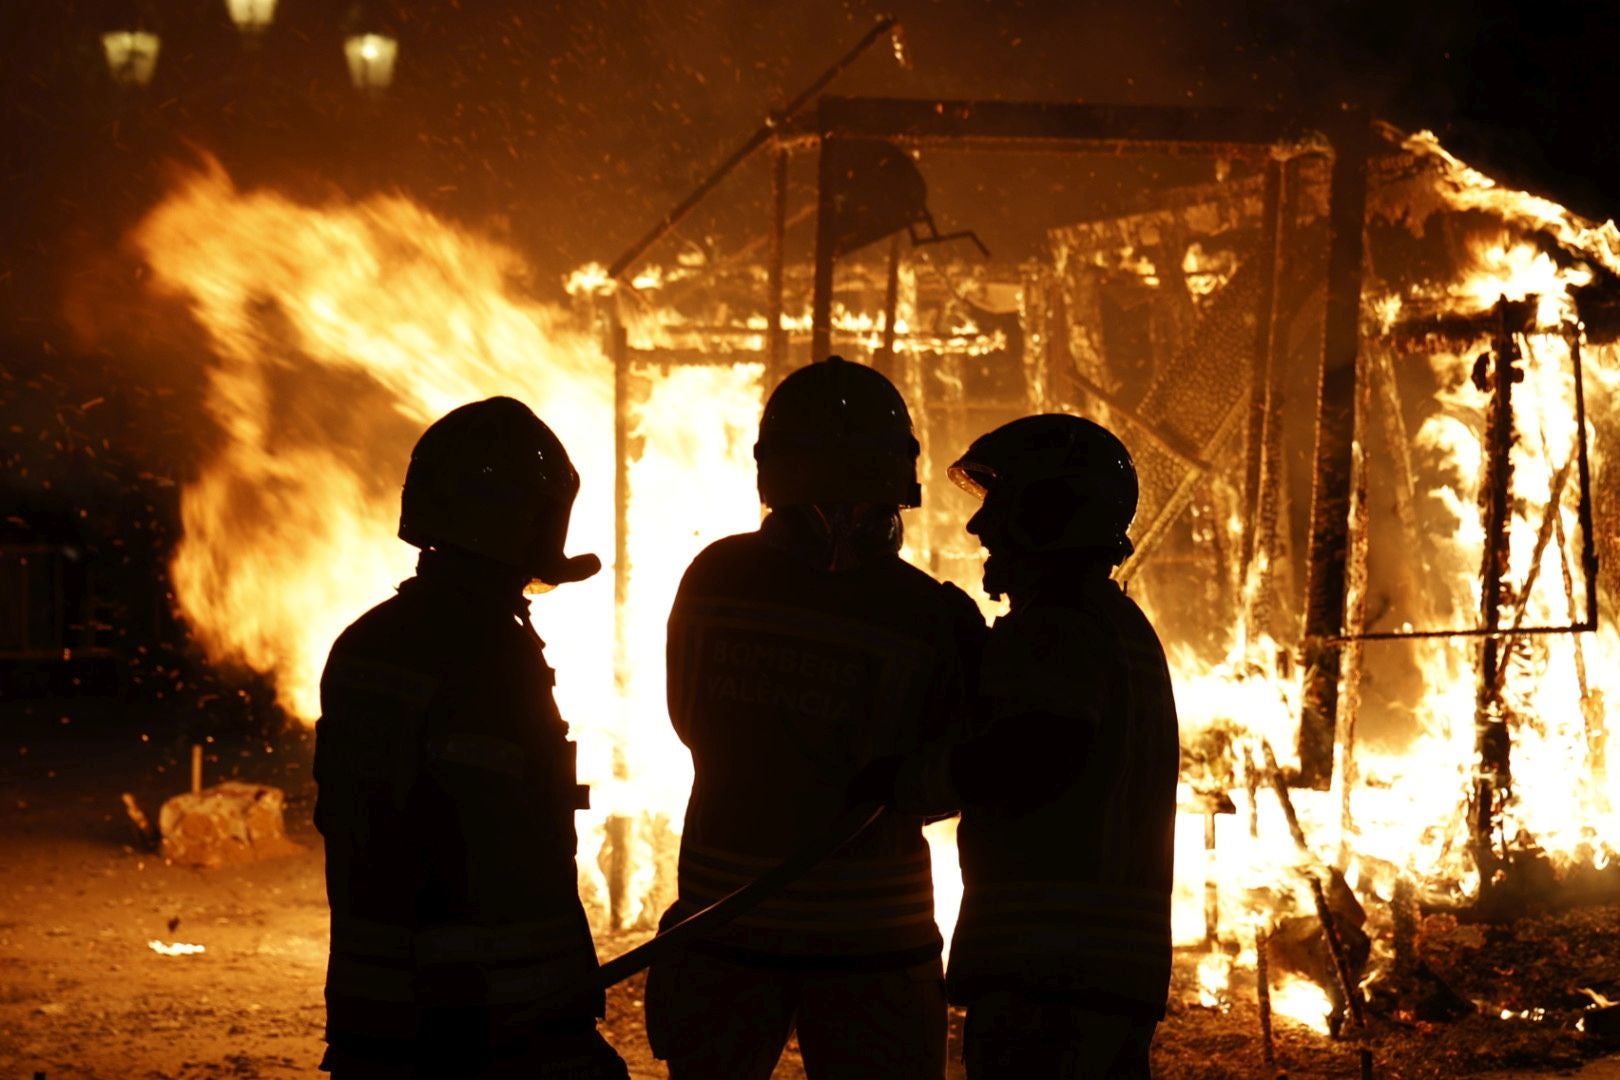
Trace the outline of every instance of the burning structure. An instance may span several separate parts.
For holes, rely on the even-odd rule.
[[[1324,1027],[1409,966],[1397,929],[1412,907],[1495,910],[1599,883],[1620,839],[1605,733],[1620,653],[1598,557],[1615,546],[1620,234],[1476,173],[1426,134],[1406,134],[1351,112],[1317,127],[1270,114],[829,98],[770,129],[774,209],[759,238],[728,255],[692,249],[662,265],[633,251],[612,271],[586,266],[569,279],[570,308],[537,300],[512,249],[444,221],[401,195],[322,205],[238,186],[211,163],[184,177],[131,236],[157,303],[185,308],[207,348],[208,408],[222,435],[210,462],[182,493],[183,532],[173,566],[177,603],[212,659],[268,675],[286,712],[313,722],[320,665],[337,630],[409,573],[411,552],[393,541],[404,456],[420,427],[459,402],[500,392],[543,403],[586,478],[574,528],[615,571],[545,601],[543,617],[595,806],[582,819],[581,883],[601,928],[649,927],[672,893],[674,837],[690,774],[663,717],[662,624],[682,568],[706,541],[757,523],[751,451],[761,395],[787,369],[833,350],[884,368],[909,395],[921,431],[925,508],[908,528],[908,557],[939,575],[976,587],[978,558],[943,467],[978,432],[1030,410],[1077,411],[1114,427],[1133,448],[1144,483],[1133,558],[1120,572],[1165,634],[1176,669],[1185,745],[1176,932],[1198,968],[1194,994],[1216,1005],[1257,966],[1276,1009]],[[1211,179],[1143,192],[1134,204],[1083,220],[1044,220],[1046,255],[1013,262],[899,238],[939,239],[921,180],[937,150],[1190,155],[1218,162]],[[815,200],[796,206],[789,171],[815,154]],[[814,258],[789,257],[795,228],[812,221]],[[938,835],[937,874],[954,873],[948,825]]]
[[[459,226],[404,195],[311,199],[239,180],[211,162],[176,180],[129,237],[146,283],[138,293],[71,307],[84,339],[122,348],[110,323],[148,327],[151,351],[204,371],[209,428],[201,466],[184,484],[172,571],[176,605],[215,666],[257,671],[292,718],[314,721],[319,668],[338,629],[409,573],[411,552],[394,541],[398,480],[415,434],[456,403],[500,392],[531,400],[577,453],[585,481],[575,530],[614,570],[539,605],[596,805],[582,820],[581,881],[600,929],[650,926],[672,890],[673,837],[690,776],[663,717],[662,626],[680,570],[709,539],[756,523],[751,447],[761,394],[787,369],[834,350],[888,370],[918,415],[927,500],[910,524],[908,556],[974,590],[979,560],[942,467],[976,434],[1014,415],[1043,408],[1094,415],[1127,438],[1145,477],[1135,560],[1122,571],[1175,652],[1186,745],[1177,932],[1197,973],[1188,995],[1218,1005],[1269,964],[1279,1009],[1318,1024],[1359,997],[1355,982],[1397,986],[1413,965],[1398,952],[1410,907],[1495,909],[1600,882],[1617,840],[1605,733],[1620,645],[1606,598],[1614,594],[1616,320],[1620,235],[1475,173],[1434,142],[1345,113],[1317,123],[1257,112],[826,98],[809,111],[789,109],[745,148],[768,158],[772,189],[756,235],[737,245],[638,246],[609,269],[584,267],[569,280],[570,304],[545,302],[513,245]],[[1100,211],[1058,209],[1037,193],[1005,210],[1045,236],[1038,256],[998,260],[942,235],[928,197],[940,161],[994,152],[1071,159],[1138,155],[1197,164]],[[74,582],[66,544],[7,550],[0,566],[15,593],[35,589],[0,648],[25,655],[106,653],[108,612]],[[270,107],[222,76],[217,91],[260,115]],[[1372,920],[1369,966],[1357,954],[1360,918]],[[1323,962],[1323,914],[1341,940]],[[946,828],[938,871],[953,871]]]

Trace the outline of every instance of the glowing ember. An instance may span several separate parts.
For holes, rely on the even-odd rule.
[[[184,943],[166,943],[155,939],[148,942],[148,946],[152,951],[165,956],[186,956],[202,954],[206,952],[206,947],[200,944]]]
[[[1503,1020],[1526,1020],[1532,1022],[1541,1022],[1545,1020],[1546,1012],[1544,1008],[1538,1007],[1526,1010],[1517,1010],[1501,1009],[1498,1017]]]
[[[1278,1016],[1286,1017],[1321,1034],[1329,1033],[1329,1018],[1332,1012],[1332,1004],[1325,990],[1313,982],[1306,979],[1287,977],[1271,990],[1271,1002],[1273,1013]]]
[[[1204,1007],[1225,1011],[1230,1005],[1228,993],[1234,966],[1233,958],[1224,952],[1210,952],[1199,959],[1197,970],[1198,1004]]]

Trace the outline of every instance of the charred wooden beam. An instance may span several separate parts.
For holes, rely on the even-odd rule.
[[[1499,304],[1478,312],[1459,312],[1448,310],[1416,310],[1417,304],[1411,304],[1396,321],[1381,333],[1381,337],[1392,344],[1405,345],[1441,344],[1456,349],[1467,349],[1496,335],[1502,323],[1504,309],[1510,331],[1528,333],[1536,331],[1536,305],[1532,300],[1505,301],[1505,309]]]
[[[1263,929],[1256,934],[1256,969],[1259,1022],[1262,1038],[1262,1049],[1263,1061],[1268,1068],[1276,1068],[1276,1056],[1273,1026],[1268,952],[1269,946],[1269,936]]]
[[[1343,940],[1340,934],[1337,920],[1328,901],[1321,877],[1313,873],[1308,879],[1323,935],[1331,957],[1338,991],[1348,1010],[1354,1026],[1359,1030],[1365,1030],[1365,1019],[1358,982],[1350,969]]]
[[[1302,867],[1301,871],[1310,888],[1317,916],[1331,960],[1338,991],[1356,1028],[1365,1030],[1365,1017],[1359,992],[1359,983],[1351,971],[1344,944],[1320,874],[1310,867]],[[1269,781],[1279,801],[1292,837],[1298,850],[1310,863],[1317,861],[1310,849],[1286,783],[1269,742],[1262,741],[1262,748]]]
[[[1498,329],[1489,354],[1481,357],[1475,368],[1475,384],[1491,392],[1485,436],[1485,471],[1482,481],[1484,539],[1480,575],[1481,629],[1498,630],[1509,565],[1510,502],[1512,478],[1511,452],[1514,440],[1513,383],[1522,376],[1516,366],[1519,353],[1504,302],[1499,305]],[[1471,850],[1480,878],[1480,901],[1487,901],[1506,862],[1495,846],[1502,807],[1511,788],[1511,741],[1501,689],[1502,641],[1497,635],[1483,637],[1480,645],[1475,710],[1475,749],[1478,760],[1471,799]]]
[[[1251,750],[1245,745],[1242,756],[1243,764],[1243,778],[1250,811],[1248,825],[1249,837],[1257,839],[1259,834],[1258,792],[1260,776],[1255,764]]]
[[[1335,132],[1329,215],[1328,283],[1319,390],[1302,656],[1305,680],[1298,744],[1301,785],[1325,790],[1331,782],[1342,648],[1333,640],[1344,633],[1348,527],[1355,417],[1355,386],[1359,341],[1367,155],[1371,132],[1365,117],[1354,116]]]
[[[1057,285],[1035,265],[1026,264],[1020,288],[1021,317],[1025,328],[1022,361],[1025,373],[1024,384],[1027,397],[1024,412],[1044,412],[1050,409],[1050,356],[1052,332],[1051,307],[1051,293]]]
[[[1396,879],[1390,904],[1394,955],[1392,977],[1402,984],[1411,983],[1420,967],[1417,945],[1419,914],[1414,885],[1410,878],[1402,875]]]
[[[1048,235],[1057,245],[1094,254],[1116,254],[1122,248],[1145,251],[1166,246],[1167,236],[1184,229],[1189,219],[1197,219],[1200,240],[1207,250],[1223,250],[1243,256],[1255,249],[1265,250],[1261,234],[1267,217],[1265,175],[1216,184],[1143,192],[1113,207],[1106,217],[1088,219],[1048,230]]]
[[[817,115],[787,125],[791,132],[904,142],[950,142],[956,144],[1010,144],[1092,152],[1114,150],[1179,154],[1239,151],[1312,138],[1312,125],[1299,114],[1241,108],[1133,106],[1069,103],[830,97],[823,97]]]
[[[1493,309],[1478,313],[1438,312],[1425,312],[1405,314],[1386,329],[1381,336],[1392,344],[1421,346],[1427,344],[1447,345],[1455,349],[1470,348],[1493,334],[1499,318]]]
[[[1116,571],[1116,579],[1123,583],[1129,582],[1168,531],[1170,526],[1188,506],[1199,485],[1208,474],[1208,470],[1192,467],[1182,473],[1176,486],[1158,509],[1158,513],[1143,527],[1135,539],[1136,549]],[[1239,398],[1219,416],[1219,425],[1205,447],[1205,456],[1213,457],[1233,435],[1241,418],[1243,399]]]
[[[624,814],[609,814],[604,823],[604,841],[598,856],[598,865],[603,873],[608,892],[609,924],[614,929],[625,928],[633,857],[632,850],[633,820]]]
[[[1581,562],[1586,590],[1585,624],[1589,630],[1596,630],[1598,622],[1598,595],[1599,567],[1597,554],[1584,391],[1584,367],[1581,349],[1582,327],[1576,325],[1568,328],[1573,374],[1576,433],[1577,473],[1579,489],[1578,520],[1582,531]]]
[[[1591,628],[1581,623],[1559,625],[1543,625],[1516,627],[1474,628],[1401,631],[1374,631],[1353,635],[1347,634],[1331,639],[1336,645],[1352,641],[1389,641],[1448,638],[1509,638],[1551,635],[1569,635],[1589,632]]]
[[[836,252],[838,176],[835,163],[837,158],[837,139],[827,136],[821,140],[818,157],[817,205],[812,306],[812,329],[811,362],[825,360],[831,350],[831,316],[832,290]]]
[[[1264,175],[1259,300],[1254,349],[1251,360],[1249,412],[1245,438],[1245,495],[1248,511],[1244,514],[1240,580],[1246,583],[1257,556],[1256,548],[1261,501],[1261,487],[1267,472],[1264,466],[1267,422],[1270,418],[1272,362],[1276,340],[1277,310],[1277,278],[1283,254],[1282,200],[1283,162],[1274,160],[1268,164]]]
[[[1207,802],[1204,811],[1205,891],[1204,904],[1205,928],[1205,944],[1213,949],[1216,945],[1219,933],[1219,882],[1214,873],[1216,862],[1217,836],[1216,805],[1212,802]]]
[[[1343,647],[1341,675],[1342,693],[1336,712],[1335,742],[1340,798],[1340,848],[1335,862],[1341,871],[1349,864],[1349,839],[1354,833],[1353,794],[1359,779],[1356,750],[1365,643],[1356,637],[1365,631],[1367,614],[1369,521],[1367,451],[1371,405],[1371,379],[1366,376],[1367,359],[1363,356],[1358,363],[1358,377],[1355,392],[1356,435],[1353,442],[1351,495],[1349,513],[1344,632],[1352,638]]]
[[[883,332],[881,347],[873,365],[892,381],[894,377],[894,353],[896,334],[896,323],[899,299],[899,281],[902,250],[901,233],[897,232],[891,237],[888,264],[888,272],[885,290]]]
[[[782,322],[784,312],[785,242],[787,223],[788,151],[778,146],[773,156],[772,188],[773,212],[768,265],[768,317],[769,321],[767,342],[768,356],[764,385],[767,394],[787,373],[787,341]]]
[[[629,497],[629,397],[630,359],[626,327],[615,316],[609,329],[609,348],[614,367],[614,436],[615,458],[614,489],[614,623],[614,675],[616,687],[621,694],[627,689],[629,677],[627,607],[629,576],[628,535]]]
[[[1245,516],[1242,578],[1248,596],[1244,618],[1248,640],[1253,642],[1272,631],[1272,583],[1282,502],[1282,432],[1283,384],[1280,357],[1284,348],[1279,281],[1284,278],[1289,229],[1294,213],[1294,171],[1289,162],[1273,161],[1267,169],[1263,198],[1265,220],[1262,249],[1271,252],[1256,337],[1256,349],[1250,387],[1251,400],[1248,473],[1248,512]]]

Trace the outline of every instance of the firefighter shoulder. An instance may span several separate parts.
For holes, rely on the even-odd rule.
[[[521,587],[532,576],[565,577],[585,565],[560,555],[576,479],[556,439],[526,408],[509,399],[493,399],[453,411],[422,436],[407,477],[401,535],[423,549],[416,576],[347,629],[334,645],[321,683],[323,716],[316,729],[317,825],[325,839],[332,926],[327,983],[329,1066],[415,1066],[450,1055],[468,1075],[549,1033],[593,1034],[603,1004],[599,990],[557,1001],[557,986],[588,986],[597,963],[577,890],[573,812],[586,804],[574,774],[574,749],[552,697],[553,676],[530,624]],[[444,502],[465,496],[469,471],[482,476],[471,505]],[[513,529],[510,519],[526,514],[530,523]]]

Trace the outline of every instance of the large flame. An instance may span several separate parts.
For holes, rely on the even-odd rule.
[[[568,311],[533,300],[523,284],[523,264],[509,249],[443,221],[398,195],[322,206],[302,204],[273,191],[239,191],[216,164],[187,178],[140,226],[134,236],[160,289],[186,302],[212,343],[207,406],[222,435],[218,451],[182,495],[183,536],[173,567],[178,604],[212,658],[268,674],[288,712],[310,723],[318,716],[318,677],[337,632],[411,573],[415,552],[396,538],[399,484],[412,443],[427,424],[458,404],[501,393],[525,401],[560,434],[583,477],[571,535],[571,548],[613,554],[613,369],[596,336],[580,329]],[[661,812],[678,819],[690,778],[688,759],[663,718],[662,627],[679,573],[704,543],[758,523],[750,457],[759,404],[758,367],[688,369],[656,382],[632,404],[631,434],[642,446],[629,480],[636,497],[630,524],[634,589],[624,614],[630,667],[616,691],[612,572],[538,598],[534,617],[559,675],[557,697],[579,743],[582,779],[598,786],[591,825],[610,813]]]
[[[396,539],[399,482],[412,440],[433,419],[470,400],[503,393],[525,400],[554,426],[577,459],[583,478],[574,544],[611,552],[612,372],[594,341],[568,326],[561,313],[526,299],[513,280],[522,268],[511,252],[442,223],[407,199],[382,196],[352,205],[310,208],[272,192],[238,192],[217,165],[190,178],[143,222],[135,236],[159,287],[184,298],[213,343],[208,408],[225,436],[219,453],[183,495],[184,534],[174,568],[179,604],[211,655],[271,674],[286,709],[307,721],[318,715],[318,676],[336,632],[410,573],[414,552]],[[570,623],[558,643],[566,687],[580,670],[601,669],[610,623],[599,582],[564,591],[543,605]]]

